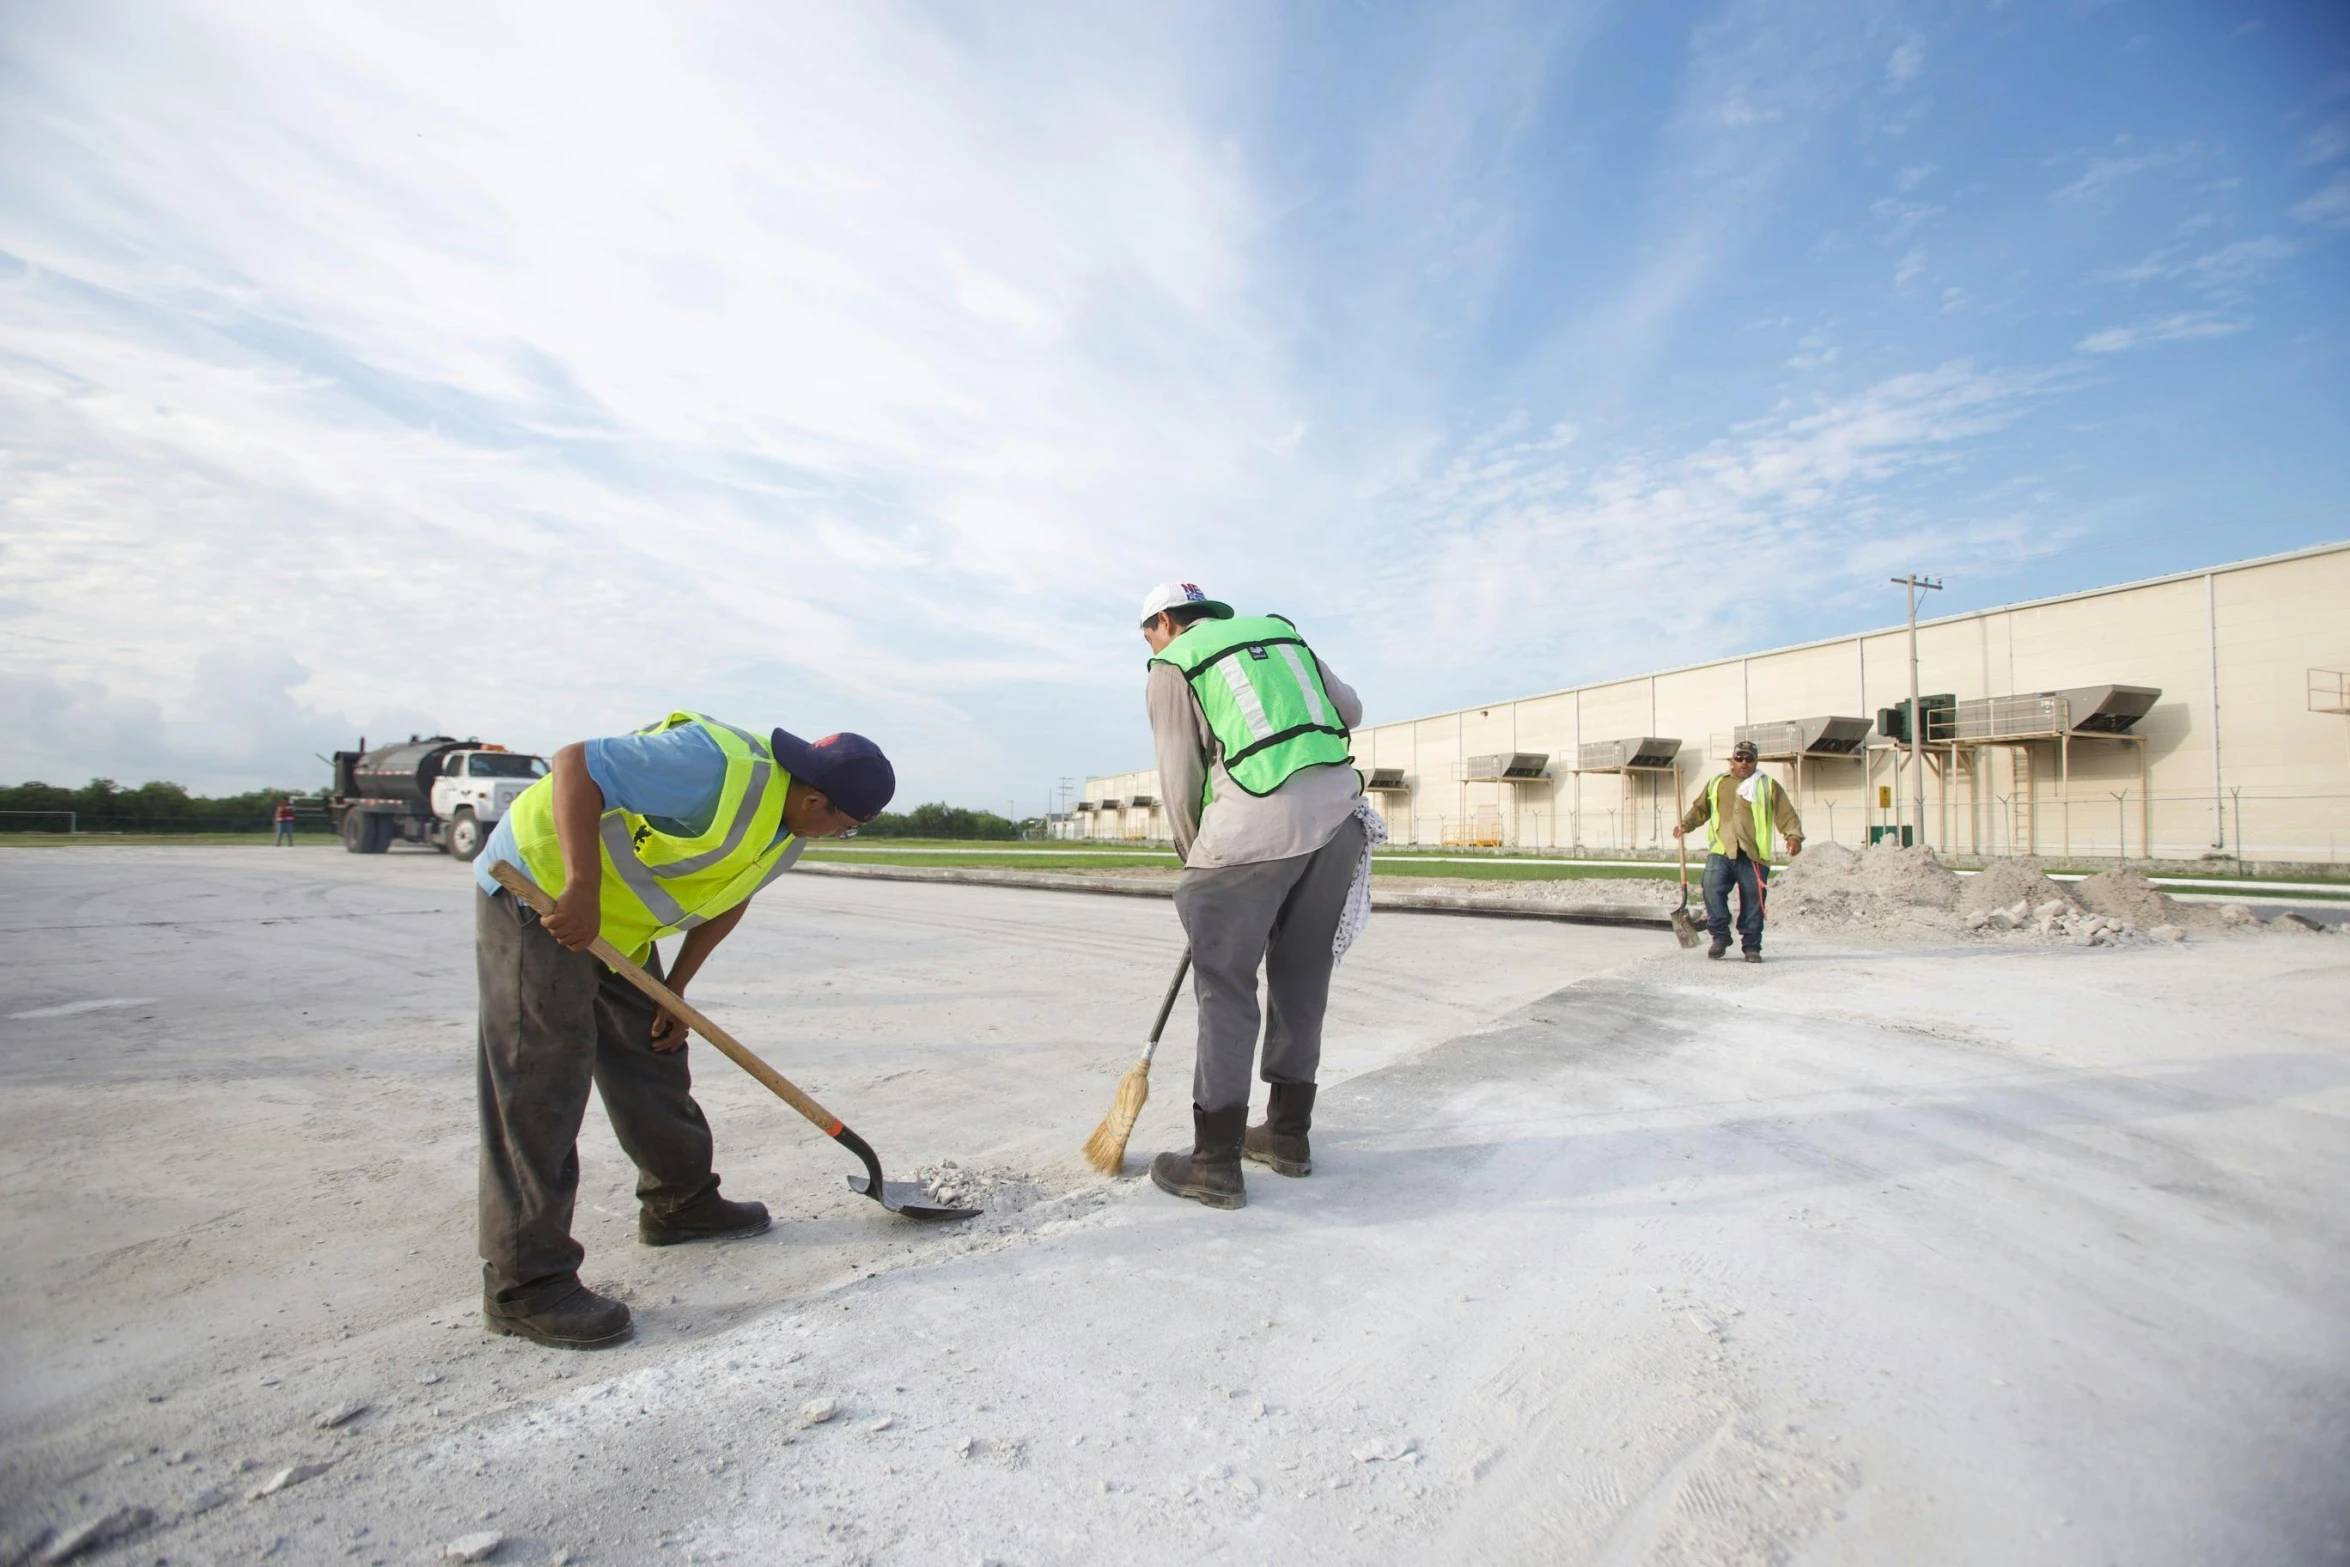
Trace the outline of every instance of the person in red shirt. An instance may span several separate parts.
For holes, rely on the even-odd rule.
[[[294,829],[295,813],[292,799],[283,797],[275,808],[273,819],[273,846],[281,845],[292,846],[294,841]]]

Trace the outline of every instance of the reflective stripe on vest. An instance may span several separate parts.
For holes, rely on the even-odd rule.
[[[1351,761],[1347,729],[1338,720],[1312,652],[1290,623],[1277,615],[1196,621],[1149,662],[1173,665],[1187,678],[1219,750],[1224,770],[1237,786],[1253,795],[1268,795],[1297,772],[1318,765],[1343,765]]]
[[[680,712],[638,733],[657,733],[691,724],[699,726],[725,757],[725,777],[710,825],[701,834],[681,836],[663,832],[641,815],[616,806],[605,811],[598,822],[601,868],[601,935],[641,962],[658,938],[691,929],[747,900],[797,861],[804,843],[781,831],[790,775],[777,764],[764,738],[702,715]],[[516,799],[509,813],[523,866],[545,890],[560,895],[565,881],[549,778],[538,781]]]
[[[1777,786],[1769,776],[1758,772],[1755,776],[1757,783],[1751,806],[1757,860],[1767,865],[1772,863],[1774,818],[1769,795]],[[1711,853],[1730,857],[1732,851],[1725,845],[1720,829],[1724,806],[1724,787],[1735,790],[1736,782],[1728,774],[1718,775],[1709,788],[1712,809],[1708,824],[1708,846]]]

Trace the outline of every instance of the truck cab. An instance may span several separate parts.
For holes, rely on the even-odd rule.
[[[515,799],[549,770],[543,758],[488,746],[450,752],[443,758],[440,776],[433,781],[430,796],[431,814],[442,827],[446,851],[462,862],[477,857],[496,822],[510,809]]]

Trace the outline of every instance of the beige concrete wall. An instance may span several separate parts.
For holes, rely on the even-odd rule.
[[[1961,855],[2034,851],[2046,856],[2195,858],[2219,846],[2252,859],[2350,862],[2350,719],[2308,710],[2308,671],[2350,667],[2350,544],[1920,623],[1919,689],[1969,699],[2105,683],[2158,686],[2163,697],[2135,729],[2143,744],[2084,739],[1930,755],[1925,773],[1928,842]],[[1834,714],[1867,717],[1910,696],[1907,629],[1896,628],[1369,727],[1355,737],[1358,766],[1403,768],[1411,794],[1380,801],[1397,842],[1500,841],[1519,848],[1651,853],[1668,847],[1675,804],[1719,768],[1736,725]],[[1813,839],[1863,843],[1870,827],[1908,818],[1908,759],[1879,744],[1864,762],[1818,759],[1768,768],[1794,791]],[[1648,735],[1680,739],[1679,776],[1575,772],[1580,744]],[[1531,785],[1464,782],[1465,757],[1499,751],[1547,752],[1551,778]],[[1152,772],[1088,780],[1088,798],[1158,793]],[[1165,836],[1164,811],[1130,813],[1118,830]],[[1891,812],[1880,804],[1879,788],[1895,790]]]
[[[1083,825],[1077,835],[1087,839],[1112,842],[1143,841],[1165,841],[1171,837],[1155,768],[1086,779],[1082,802],[1097,807],[1106,800],[1130,801],[1139,796],[1148,796],[1154,803],[1148,809],[1127,804],[1113,810],[1094,810],[1078,813],[1078,819]]]

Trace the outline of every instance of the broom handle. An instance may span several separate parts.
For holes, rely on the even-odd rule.
[[[1189,969],[1191,961],[1191,949],[1187,944],[1151,1029],[1142,1060],[1146,1065],[1153,1059],[1164,1029]]]
[[[841,1139],[846,1127],[819,1104],[684,999],[599,935],[587,949],[610,969],[701,1034],[731,1060],[832,1138]],[[555,900],[506,861],[492,863],[490,873],[500,885],[543,917],[554,912]]]

